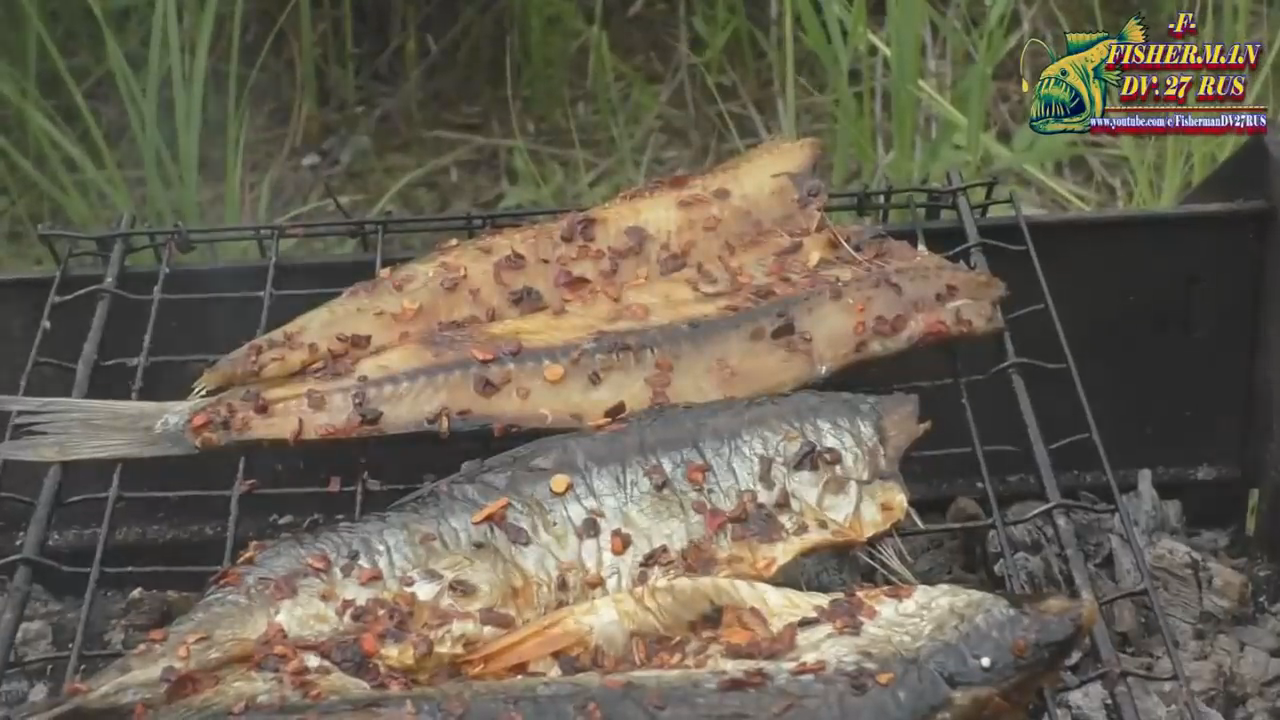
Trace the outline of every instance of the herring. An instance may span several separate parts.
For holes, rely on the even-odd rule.
[[[639,414],[614,431],[545,437],[470,467],[397,502],[387,512],[320,531],[254,544],[214,579],[206,595],[154,643],[146,644],[90,679],[60,706],[29,717],[55,718],[77,709],[97,712],[138,706],[165,714],[169,706],[197,696],[226,710],[264,699],[255,671],[273,676],[269,694],[297,692],[315,702],[336,688],[404,690],[461,675],[488,676],[539,663],[584,645],[605,644],[625,628],[658,630],[643,612],[610,627],[610,606],[628,598],[649,605],[657,592],[716,598],[738,586],[690,586],[680,578],[716,578],[766,583],[783,565],[812,551],[837,547],[856,548],[894,528],[908,513],[908,497],[898,469],[905,450],[929,427],[918,418],[918,399],[904,393],[877,397],[806,391],[791,395],[658,409]],[[670,606],[666,613],[687,614],[688,608]]]
[[[481,324],[545,311],[564,288],[562,278],[621,286],[646,274],[655,275],[684,248],[715,243],[720,238],[771,230],[792,232],[816,226],[827,193],[813,172],[822,148],[816,139],[806,138],[793,141],[769,140],[699,175],[670,177],[627,192],[596,208],[531,226],[503,229],[470,241],[450,241],[422,257],[383,271],[378,277],[358,283],[340,296],[249,342],[215,362],[194,385],[196,394],[292,376],[319,362],[352,361],[410,341],[422,332],[457,323]],[[532,302],[534,295],[548,300],[541,306]],[[512,293],[523,293],[521,302],[511,302]]]
[[[993,332],[1004,326],[998,305],[1007,290],[999,279],[894,239],[868,236],[866,228],[826,228],[789,235],[775,232],[718,241],[720,258],[715,265],[700,263],[628,287],[623,297],[596,290],[571,299],[560,312],[538,313],[488,324],[439,330],[343,366],[229,391],[213,397],[175,402],[144,402],[0,396],[0,410],[18,412],[15,422],[30,432],[0,444],[0,458],[41,462],[190,454],[242,443],[272,441],[297,442],[432,430],[441,433],[488,427],[497,435],[525,428],[561,430],[604,426],[650,407],[752,397],[795,390],[851,365],[903,351],[918,344]]]
[[[282,684],[275,675],[259,670],[238,670],[224,675],[243,700],[233,709],[246,718],[293,716],[364,719],[465,717],[552,720],[571,717],[634,719],[699,720],[706,717],[768,717],[819,720],[984,720],[1025,717],[1040,687],[1052,684],[1058,670],[1083,643],[1099,616],[1095,601],[1061,596],[1008,598],[954,585],[865,588],[845,593],[812,593],[727,578],[672,578],[633,593],[615,607],[621,617],[640,607],[651,621],[642,628],[633,623],[618,628],[610,650],[601,645],[559,656],[547,674],[444,684],[395,692],[363,688],[342,672],[314,676],[321,693]],[[189,720],[226,716],[226,706],[215,691],[185,697],[165,709],[161,717]]]

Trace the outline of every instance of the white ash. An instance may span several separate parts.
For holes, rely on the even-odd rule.
[[[1259,607],[1252,595],[1249,563],[1229,553],[1233,533],[1227,530],[1196,530],[1186,528],[1181,502],[1161,499],[1152,484],[1150,472],[1139,472],[1138,487],[1121,499],[1127,508],[1194,699],[1204,720],[1269,720],[1280,716],[1280,604]],[[1086,561],[1095,596],[1103,598],[1141,585],[1141,575],[1117,513],[1068,510],[1068,517]],[[1022,591],[1076,593],[1051,514],[1045,513],[1008,529],[1009,548]],[[1102,611],[1123,666],[1159,676],[1173,673],[1155,615],[1144,596],[1115,601]],[[1098,666],[1091,651],[1069,665],[1056,698],[1057,712],[1042,717],[1063,720],[1090,720],[1119,717],[1103,683],[1078,684]],[[1176,682],[1129,677],[1127,681],[1141,720],[1188,719]],[[1007,567],[994,531],[987,533],[982,550],[1000,587]],[[1027,501],[1004,509],[1006,518],[1026,517],[1042,504]],[[1087,497],[1079,498],[1090,505],[1105,506],[1099,499]]]
[[[189,609],[195,598],[193,593],[144,590],[140,588],[126,594],[118,590],[104,590],[95,599],[86,627],[85,650],[108,650],[124,652],[143,642],[148,631],[166,626],[176,617]],[[14,655],[19,661],[69,650],[74,638],[83,602],[82,596],[57,597],[36,585],[32,589],[15,640]],[[0,717],[5,717],[4,710],[42,700],[63,682],[65,662],[42,662],[10,669],[0,681]],[[8,599],[8,586],[0,586],[0,606]],[[89,674],[99,666],[81,666],[81,674]]]

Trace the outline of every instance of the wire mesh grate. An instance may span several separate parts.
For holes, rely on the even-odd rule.
[[[39,235],[58,267],[16,393],[171,399],[209,362],[231,347],[203,347],[201,340],[219,336],[219,312],[235,318],[234,345],[342,292],[347,285],[443,238],[474,235],[567,212],[556,211],[477,213],[426,218],[379,218],[231,228],[136,228],[127,217],[111,232],[95,235],[43,229]],[[303,456],[328,452],[310,447],[283,461],[239,453],[223,464],[192,458],[118,463],[73,477],[75,463],[56,466],[23,482],[14,466],[0,466],[0,519],[23,525],[18,551],[0,560],[0,567],[11,578],[0,620],[0,674],[44,668],[60,687],[73,683],[84,666],[118,655],[92,636],[90,618],[104,586],[190,587],[227,566],[250,539],[270,536],[281,518],[251,504],[280,509],[317,497],[317,511],[303,522],[360,516],[419,486],[422,477],[376,470],[365,458],[341,464],[342,472]],[[1018,200],[991,181],[968,182],[953,173],[943,185],[832,193],[827,213],[881,223],[888,233],[1001,276],[999,265],[1021,264],[1036,281],[1005,303],[1006,330],[982,353],[941,346],[946,372],[923,379],[878,382],[868,391],[912,391],[956,422],[956,444],[917,447],[908,458],[922,474],[935,462],[968,464],[992,511],[990,520],[907,530],[903,534],[994,529],[1006,568],[1014,566],[1006,529],[1015,524],[1051,517],[1076,591],[1094,594],[1071,513],[1117,513],[1131,549],[1137,548],[1136,531],[1124,505]],[[1081,682],[1106,682],[1120,719],[1141,720],[1125,676],[1178,682],[1186,717],[1199,718],[1142,552],[1135,553],[1143,583],[1097,599],[1102,607],[1126,598],[1146,598],[1173,666],[1167,677],[1124,668],[1105,622],[1096,625],[1091,639],[1098,669]],[[55,652],[23,657],[16,654],[16,638],[35,584],[54,584],[80,600],[74,635]],[[1109,505],[1064,498],[1061,454],[1086,449],[1110,491]],[[1074,426],[1044,420],[1045,404],[1032,405],[1036,384],[1027,378],[1047,374],[1066,380],[1077,405]],[[218,268],[180,269],[179,256],[207,246],[248,247],[259,259],[221,280]],[[1012,457],[1039,481],[1042,505],[1033,513],[1009,517],[999,478],[1010,474]],[[362,258],[306,262],[285,257],[282,247],[302,248],[336,238],[352,242]],[[995,382],[1005,400],[999,411],[1015,418],[1019,437],[992,439],[990,410],[982,405]],[[1015,216],[1020,243],[1000,243],[981,237],[980,220],[996,213]],[[186,501],[205,507],[225,502],[226,512],[217,519],[191,523],[178,511],[152,510]],[[178,525],[188,552],[130,554],[121,546],[159,545]],[[1049,336],[1056,358],[1018,354],[1024,333]],[[449,443],[474,457],[493,453],[492,440],[455,440]],[[962,241],[941,249],[934,239],[941,227],[957,230]],[[83,340],[73,360],[54,336],[61,332]],[[167,474],[186,477],[180,488],[141,479]],[[1006,574],[1010,591],[1026,590],[1016,573]],[[73,269],[88,262],[99,268],[91,279]],[[1056,439],[1046,439],[1048,425],[1057,425]],[[325,474],[323,483],[295,478]]]

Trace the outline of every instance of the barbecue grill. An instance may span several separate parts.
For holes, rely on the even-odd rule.
[[[1276,293],[1280,236],[1269,195],[1273,163],[1264,140],[1255,138],[1175,210],[1102,212],[1052,216],[1025,215],[1016,195],[994,181],[948,175],[940,185],[833,193],[829,207],[832,218],[881,222],[889,233],[995,272],[1010,288],[1004,334],[931,348],[851,369],[826,383],[832,388],[878,392],[895,389],[918,393],[932,428],[903,464],[914,501],[925,509],[967,495],[1000,510],[988,521],[1008,562],[1010,524],[1052,518],[1076,590],[1090,585],[1074,519],[1094,512],[1118,512],[1126,542],[1136,544],[1134,525],[1118,498],[1146,472],[1163,495],[1184,498],[1192,521],[1223,524],[1243,521],[1247,508],[1262,503],[1251,533],[1264,553],[1271,539],[1266,518],[1280,448],[1271,411],[1278,407],[1269,372],[1280,354]],[[527,438],[473,436],[379,438],[137,461],[69,463],[53,468],[13,462],[0,467],[0,529],[8,587],[0,619],[0,690],[8,702],[25,700],[33,683],[46,682],[52,694],[120,653],[110,648],[101,608],[134,590],[195,592],[251,540],[380,509],[427,479],[451,473],[465,460],[496,454]],[[0,389],[18,394],[154,400],[182,398],[201,369],[214,358],[445,237],[468,236],[555,213],[480,212],[450,217],[369,219],[221,229],[139,227],[128,217],[110,232],[84,234],[44,228],[38,235],[57,265],[53,275],[0,278],[0,301],[7,310],[0,331]],[[1096,668],[1078,682],[1105,682],[1116,718],[1142,720],[1110,630],[1101,622],[1091,636]],[[1137,553],[1141,582],[1099,599],[1100,604],[1141,597],[1155,615],[1159,639],[1170,651],[1172,672],[1147,678],[1171,681],[1187,693],[1187,679],[1141,553]],[[40,651],[24,652],[19,627],[56,604],[64,614]],[[190,251],[201,248],[250,248],[255,260],[201,267],[185,261]],[[1021,498],[1045,503],[1030,517],[1012,518],[1002,510]],[[353,255],[305,257],[322,244],[347,243],[358,251]],[[1200,716],[1187,694],[1184,717]],[[1018,575],[1010,573],[1010,590],[1025,590]],[[1077,499],[1084,490],[1104,503]],[[944,524],[928,531],[957,532]]]

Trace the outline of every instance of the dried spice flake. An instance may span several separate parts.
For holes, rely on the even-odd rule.
[[[562,365],[552,363],[545,366],[543,370],[543,376],[546,381],[553,384],[558,383],[565,377],[566,371]]]
[[[477,525],[493,519],[501,513],[503,513],[510,503],[509,497],[502,497],[474,513],[471,518],[471,523]]]
[[[610,551],[616,556],[622,556],[632,546],[632,536],[628,533],[618,528],[614,528],[610,534]]]
[[[686,469],[686,479],[690,485],[696,488],[701,488],[705,486],[706,478],[711,469],[708,464],[701,462],[689,463]]]
[[[568,492],[572,485],[572,481],[569,475],[561,473],[552,476],[550,480],[550,489],[556,495],[563,495]]]

